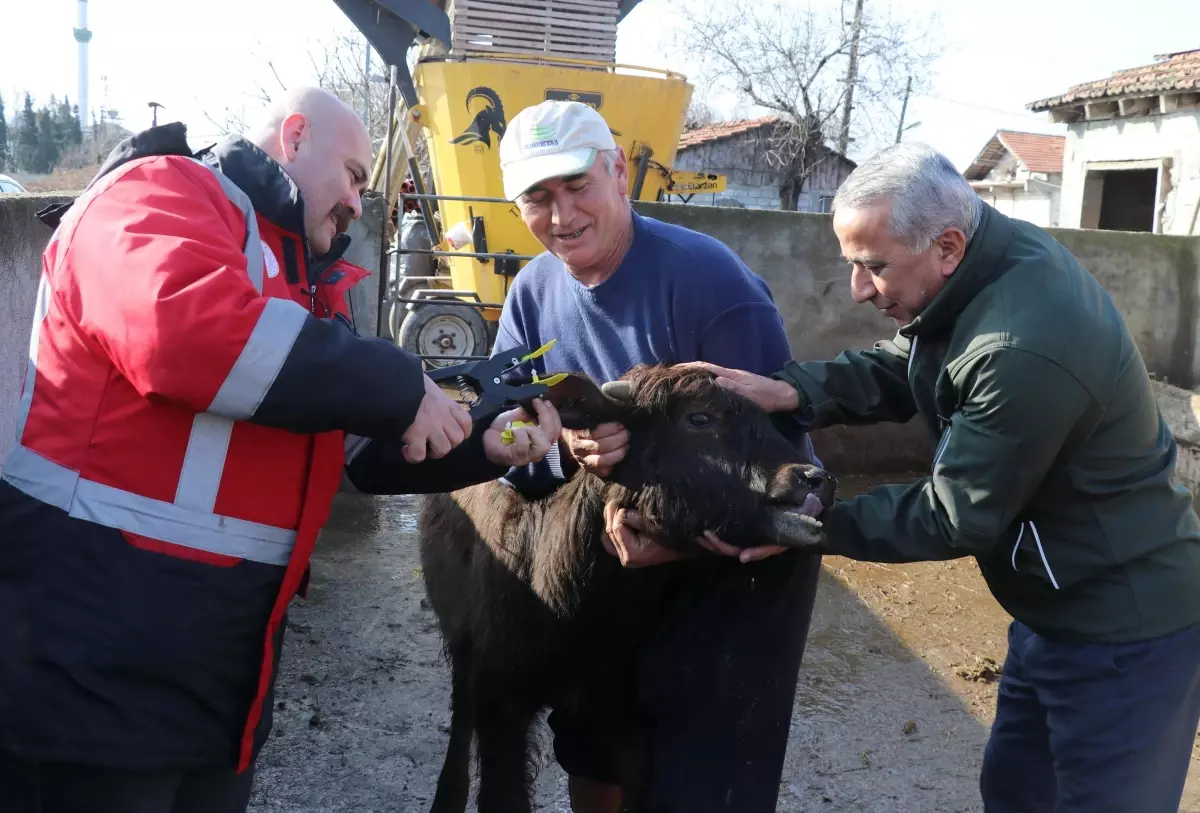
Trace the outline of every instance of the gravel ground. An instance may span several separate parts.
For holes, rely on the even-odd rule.
[[[989,668],[1004,661],[1006,615],[994,603],[971,561],[886,567],[833,558],[826,562],[800,680],[778,808],[781,813],[919,813],[981,811],[976,779],[996,696]],[[257,813],[425,812],[432,797],[448,733],[449,680],[432,611],[424,600],[415,539],[415,499],[406,497],[373,499],[343,496],[318,548],[308,599],[293,606],[276,700],[276,731],[263,752],[251,810]],[[535,785],[537,809],[568,812],[564,777],[553,761],[545,762]],[[1200,757],[1195,754],[1181,812],[1200,813]],[[843,481],[840,491],[846,495],[872,484],[870,477]]]

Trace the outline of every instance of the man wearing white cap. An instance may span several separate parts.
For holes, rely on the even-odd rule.
[[[583,372],[600,382],[617,379],[636,364],[706,361],[769,374],[792,358],[784,326],[766,284],[723,244],[709,236],[636,214],[629,201],[626,157],[599,112],[578,102],[548,101],[520,112],[509,124],[499,148],[506,197],[517,202],[523,220],[548,251],[528,263],[515,278],[504,307],[494,352],[558,340],[549,353],[531,363],[539,374],[564,370]],[[656,813],[730,811],[757,813],[775,810],[797,678],[815,594],[820,558],[815,554],[793,550],[750,565],[715,555],[672,564],[681,574],[671,621],[653,630],[656,643],[643,652],[636,680],[639,704],[649,717],[652,770],[649,809]],[[568,774],[574,813],[617,813],[622,799],[600,722],[554,710],[550,716],[556,759]],[[551,492],[581,465],[605,477],[620,460],[629,434],[612,423],[588,432],[563,432],[569,456],[553,447],[544,462],[509,472],[507,481],[529,497]],[[662,548],[634,546],[640,535],[613,533],[612,553],[628,568],[665,563],[677,558]],[[812,455],[803,425],[782,426]],[[624,520],[612,505],[605,511],[611,531]]]

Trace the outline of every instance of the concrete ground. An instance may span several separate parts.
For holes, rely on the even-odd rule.
[[[976,779],[996,697],[991,668],[1004,662],[1006,616],[991,599],[972,561],[883,567],[833,557],[826,562],[798,691],[778,809],[782,813],[921,813],[981,811]],[[415,813],[428,810],[448,735],[449,683],[433,614],[424,600],[415,541],[415,499],[406,497],[375,499],[344,497],[319,546],[307,601],[297,601],[291,615],[276,702],[276,731],[263,752],[251,811],[255,813]],[[568,812],[563,773],[545,758],[536,784],[538,810]],[[1195,754],[1181,813],[1200,813],[1200,755]],[[840,490],[847,495],[872,483],[851,479]]]

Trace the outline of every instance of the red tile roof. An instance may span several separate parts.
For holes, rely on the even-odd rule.
[[[1111,77],[1072,86],[1066,93],[1030,103],[1027,107],[1034,111],[1042,111],[1074,103],[1081,103],[1091,100],[1147,95],[1170,91],[1200,91],[1200,49],[1156,56],[1159,62],[1115,72]]]
[[[989,141],[970,166],[963,174],[970,181],[982,180],[1008,153],[1012,153],[1028,172],[1052,174],[1063,172],[1064,136],[1031,133],[1007,130],[999,130]]]
[[[777,123],[780,119],[776,116],[767,116],[760,118],[719,122],[683,132],[680,137],[677,148],[681,150],[741,134]]]
[[[1038,134],[1003,130],[998,132],[998,137],[1030,172],[1041,173],[1061,173],[1063,168],[1065,137],[1060,135]]]

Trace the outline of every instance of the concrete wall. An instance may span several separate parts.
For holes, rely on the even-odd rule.
[[[1088,209],[1098,207],[1098,185],[1093,175],[1091,194],[1085,195],[1089,163],[1169,160],[1170,165],[1161,214],[1162,233],[1185,235],[1200,202],[1200,110],[1192,109],[1171,114],[1122,119],[1097,120],[1070,124],[1066,138],[1061,223],[1065,227],[1076,228],[1096,223],[1095,211],[1089,216]]]
[[[714,235],[735,250],[770,285],[785,321],[794,357],[800,360],[830,358],[847,348],[865,348],[895,332],[893,324],[870,307],[854,305],[848,295],[848,272],[826,215],[639,203],[640,212]],[[1200,239],[1109,232],[1051,231],[1081,259],[1113,295],[1123,312],[1154,375],[1188,389],[1200,382],[1197,323],[1200,319]],[[0,461],[10,446],[14,429],[13,412],[23,375],[40,255],[51,231],[34,218],[34,211],[63,197],[0,197]],[[927,468],[930,441],[914,422],[907,425],[830,429],[815,438],[820,455],[830,467],[838,471]],[[372,283],[355,292],[355,309],[362,333],[372,331],[376,293]],[[347,259],[378,272],[378,246],[362,238]],[[383,207],[377,198],[367,202],[368,217],[356,227],[357,237],[377,234]],[[1193,445],[1200,461],[1200,442]],[[1193,467],[1200,478],[1200,462]]]
[[[1178,444],[1178,454],[1176,464],[1176,478],[1188,486],[1193,492],[1193,503],[1200,511],[1200,395],[1193,391],[1178,388],[1158,382],[1153,382],[1159,407],[1166,421],[1171,428]]]
[[[36,218],[35,213],[46,205],[71,200],[73,196],[28,195],[24,196],[0,196],[0,468],[14,438],[16,401],[24,378],[34,300],[41,267],[41,254],[53,232]],[[352,244],[345,256],[347,260],[372,272],[372,276],[352,289],[351,300],[359,333],[376,336],[380,254],[379,242],[383,224],[383,198],[377,194],[364,198],[364,217],[351,225]]]
[[[864,348],[895,333],[894,324],[872,308],[853,304],[848,292],[849,275],[827,215],[639,204],[639,212],[713,235],[731,247],[770,285],[785,321],[794,356],[799,360],[829,358],[846,348]],[[1109,291],[1123,313],[1153,376],[1186,388],[1200,384],[1200,346],[1197,334],[1199,293],[1200,239],[1129,233],[1051,229],[1051,234],[1073,252]],[[914,422],[904,426],[885,426],[826,430],[813,440],[827,463],[843,471],[867,468],[926,468],[928,464],[928,437]]]
[[[849,269],[840,259],[840,248],[831,228],[829,215],[639,203],[640,213],[710,234],[730,246],[770,287],[785,323],[794,357],[799,360],[828,359],[847,349],[864,349],[895,333],[894,323],[870,307],[856,306],[849,296]],[[814,444],[824,464],[838,471],[927,468],[930,448],[925,430],[912,423],[901,425],[828,429],[814,435]]]
[[[1200,266],[1200,239],[1142,233],[1053,229],[1049,232],[1075,255],[1107,289],[1122,312],[1152,374],[1174,385],[1190,388],[1200,385],[1200,339],[1197,335],[1197,320],[1200,313],[1200,282],[1197,277]]]
[[[363,199],[363,215],[360,220],[352,222],[348,232],[352,241],[344,257],[347,262],[352,263],[372,272],[370,276],[351,289],[350,302],[358,331],[364,335],[380,335],[378,329],[378,298],[381,281],[380,268],[380,242],[382,238],[384,222],[384,201],[381,194],[369,193]]]
[[[36,218],[35,213],[46,205],[68,201],[71,197],[49,196],[0,196],[0,469],[16,432],[16,405],[25,376],[33,311],[41,266],[41,253],[53,232]]]

